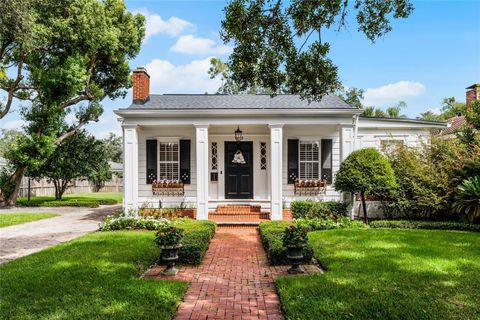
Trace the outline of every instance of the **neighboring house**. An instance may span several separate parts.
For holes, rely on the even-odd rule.
[[[0,158],[0,169],[2,169],[2,168],[7,166],[7,160],[5,158],[1,157]]]
[[[143,67],[133,71],[133,102],[130,107],[114,111],[121,118],[124,138],[124,209],[137,208],[146,202],[155,205],[177,205],[184,201],[192,203],[197,207],[197,219],[208,219],[209,212],[221,205],[236,204],[261,206],[261,210],[269,213],[272,220],[282,219],[282,207],[295,199],[315,198],[321,200],[341,200],[341,194],[333,189],[332,183],[341,163],[354,149],[401,143],[413,145],[429,141],[429,130],[446,128],[446,123],[404,119],[383,119],[359,117],[362,111],[347,104],[336,96],[328,95],[319,102],[309,103],[296,95],[280,95],[273,97],[267,95],[149,94],[149,75]],[[178,180],[184,183],[164,182],[155,184],[158,195],[153,195],[152,184],[157,180]],[[324,189],[322,180],[327,181]]]
[[[446,138],[455,137],[455,134],[466,126],[468,125],[465,115],[458,115],[448,119],[447,122],[448,127],[433,133],[437,134]],[[468,111],[472,102],[475,101],[480,100],[480,84],[475,84],[466,88],[466,107]]]

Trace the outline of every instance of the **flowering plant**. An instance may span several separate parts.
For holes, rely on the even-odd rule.
[[[157,231],[155,238],[155,242],[159,247],[170,246],[174,246],[178,245],[183,237],[184,233],[182,229],[178,229],[177,227],[173,226],[166,226]]]
[[[173,179],[175,180],[162,179],[156,180],[156,179],[152,181],[152,187],[154,188],[169,187],[178,186],[182,181],[183,180]]]
[[[307,232],[308,230],[306,228],[294,225],[291,225],[285,229],[283,237],[283,245],[286,247],[291,247],[302,248],[306,246],[308,238],[307,236]]]

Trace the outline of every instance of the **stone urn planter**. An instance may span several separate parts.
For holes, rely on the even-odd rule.
[[[308,240],[307,235],[308,230],[298,225],[293,224],[285,228],[283,236],[283,244],[287,249],[287,257],[293,266],[288,270],[288,273],[293,274],[297,274],[304,273],[304,270],[300,267],[300,263],[303,259],[303,251],[306,245]]]
[[[287,247],[287,257],[291,263],[291,268],[287,270],[289,274],[300,274],[306,272],[301,268],[300,264],[303,259],[303,247]]]
[[[175,268],[175,265],[179,258],[178,254],[181,247],[181,240],[183,236],[184,231],[172,225],[163,226],[163,227],[157,231],[155,238],[155,242],[161,250],[161,255],[160,257],[162,262],[165,263],[166,267],[162,274],[166,276],[173,276],[178,273],[178,269]]]
[[[175,266],[175,265],[178,260],[178,255],[179,249],[183,246],[180,244],[176,244],[178,245],[166,246],[160,246],[161,252],[161,260],[166,266],[166,267],[162,272],[163,275],[169,276],[173,276],[177,274],[178,270]]]

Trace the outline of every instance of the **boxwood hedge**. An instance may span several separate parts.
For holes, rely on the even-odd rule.
[[[261,239],[262,243],[267,254],[268,261],[272,265],[288,264],[289,262],[287,258],[287,248],[283,246],[282,238],[285,228],[292,224],[292,222],[284,221],[271,221],[267,222],[262,222],[259,227]],[[308,262],[312,259],[313,255],[313,248],[308,244],[304,250],[304,262]]]
[[[369,226],[372,228],[396,228],[419,229],[429,229],[450,230],[471,231],[480,232],[480,224],[473,224],[454,222],[423,221],[394,220],[379,220],[370,222]]]
[[[336,220],[336,219],[347,214],[347,205],[341,202],[329,201],[325,202],[321,202],[310,200],[299,200],[293,201],[290,205],[292,215],[295,219],[304,218],[332,219]]]

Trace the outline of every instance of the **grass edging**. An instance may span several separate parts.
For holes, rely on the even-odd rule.
[[[268,259],[270,265],[275,265],[288,264],[289,262],[287,258],[287,248],[283,246],[282,238],[285,228],[292,224],[292,222],[284,221],[268,221],[260,223],[259,229],[260,233],[261,240]],[[304,262],[310,262],[313,257],[313,250],[311,246],[307,245],[304,249]]]
[[[396,220],[377,220],[369,223],[370,228],[387,228],[410,229],[420,229],[443,230],[452,230],[467,231],[480,232],[480,224],[472,224],[456,222],[423,221]]]
[[[60,216],[60,214],[48,213],[27,213],[13,212],[4,213],[0,214],[0,228],[31,222],[53,217]]]

